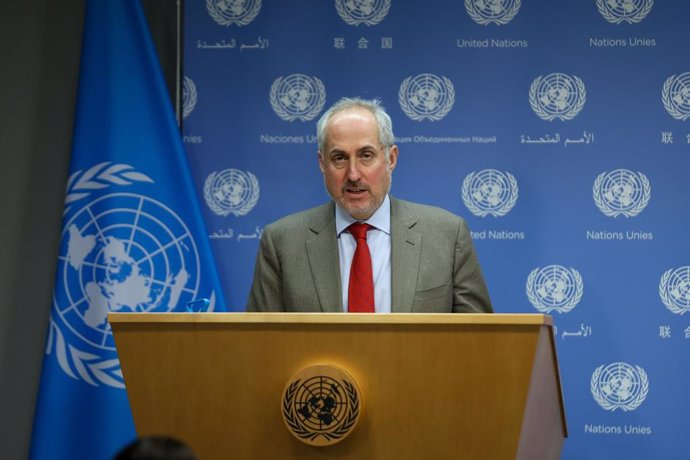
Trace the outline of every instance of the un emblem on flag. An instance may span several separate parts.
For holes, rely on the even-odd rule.
[[[66,374],[95,386],[104,385],[124,389],[124,384],[111,329],[107,319],[108,312],[167,312],[196,298],[199,291],[200,273],[199,254],[193,238],[184,222],[165,204],[140,194],[110,191],[112,187],[131,185],[135,182],[154,182],[147,176],[137,172],[129,165],[101,163],[85,171],[78,171],[71,176],[68,185],[65,214],[53,303],[47,353],[55,352],[59,365]],[[107,192],[95,194],[94,190]]]
[[[649,389],[649,382],[645,370],[639,366],[635,366],[622,362],[616,362],[606,366],[602,365],[596,368],[591,377],[590,389],[595,401],[604,409],[612,412],[618,409],[625,411],[631,411],[637,409],[647,397]]]
[[[328,446],[340,442],[353,432],[362,412],[361,392],[356,381],[344,370],[334,365],[315,365],[303,369],[290,378],[283,393],[282,404],[282,415],[288,431],[300,441],[313,446]]]
[[[654,0],[597,0],[596,3],[600,14],[609,22],[615,24],[620,24],[624,22],[631,24],[641,22],[650,12],[654,4]]]
[[[256,18],[261,8],[261,0],[206,0],[206,6],[209,14],[219,25],[227,26],[234,24],[239,26],[243,26],[249,24]]]
[[[275,113],[282,119],[286,121],[292,121],[296,120],[309,121],[316,117],[324,107],[326,94],[325,87],[322,81],[316,77],[312,77],[302,74],[293,74],[284,77],[280,77],[273,81],[270,92],[270,103]]]
[[[455,102],[455,91],[452,82],[446,77],[425,73],[413,77],[409,77],[404,80],[399,89],[399,103],[404,113],[412,120],[419,121],[426,119],[433,121],[437,121],[442,119],[450,112]]]
[[[662,101],[669,114],[676,119],[684,121],[690,117],[690,71],[682,74],[669,77],[664,83],[662,91]]]
[[[612,171],[599,174],[596,179],[593,186],[593,200],[602,213],[610,217],[616,217],[620,215],[627,217],[637,216],[648,205],[651,194],[651,188],[648,178],[641,172],[636,173],[625,169],[617,169]]]
[[[518,185],[514,176],[508,172],[503,172],[493,169],[488,169],[477,172],[472,172],[464,178],[462,188],[462,199],[466,207],[476,216],[483,217],[490,215],[497,217],[501,217],[507,214],[512,209],[516,202],[518,197]]]
[[[385,18],[389,11],[391,4],[391,0],[335,0],[335,6],[339,16],[346,24],[356,26],[363,24],[369,26],[375,25],[379,23]]]
[[[260,194],[259,182],[255,175],[250,172],[245,172],[235,169],[228,169],[218,172],[213,172],[206,178],[204,186],[204,197],[207,204],[212,211],[218,215],[225,216],[232,214],[237,217],[245,215],[252,210],[258,201]]]
[[[673,313],[682,315],[690,310],[690,266],[685,266],[675,269],[670,269],[664,273],[660,281],[659,288],[659,294],[662,301],[667,308]]]
[[[465,8],[472,20],[481,25],[487,25],[493,23],[499,25],[504,25],[510,22],[517,14],[521,5],[521,0],[465,0]]]
[[[582,109],[586,99],[586,93],[585,86],[582,80],[576,76],[571,76],[561,73],[553,73],[542,77],[538,77],[531,83],[529,94],[529,102],[534,112],[542,119],[548,121],[559,119],[563,121],[570,120],[577,116]]]
[[[566,313],[572,310],[581,300],[583,293],[583,279],[577,270],[557,265],[551,265],[541,268],[536,268],[530,274],[527,281],[526,290],[528,299],[537,310],[543,313],[554,311],[561,313]]]

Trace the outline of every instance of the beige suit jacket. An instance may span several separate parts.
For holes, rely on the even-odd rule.
[[[391,272],[392,312],[417,312],[422,313],[445,312],[493,312],[490,299],[466,224],[462,219],[442,209],[403,201],[391,197]],[[253,282],[247,305],[247,311],[327,312],[343,312],[338,246],[335,225],[334,202],[285,217],[266,227],[263,232],[256,262]]]

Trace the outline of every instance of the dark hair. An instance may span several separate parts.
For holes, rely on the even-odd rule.
[[[175,438],[167,436],[145,436],[137,439],[118,452],[112,460],[198,460],[198,458],[191,448],[181,441]]]

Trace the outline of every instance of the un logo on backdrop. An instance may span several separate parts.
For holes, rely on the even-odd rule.
[[[671,269],[665,272],[661,279],[659,286],[659,294],[664,305],[673,313],[682,315],[690,310],[690,266],[685,266],[675,269]]]
[[[245,215],[253,209],[259,199],[260,191],[258,180],[255,175],[250,172],[245,172],[235,169],[228,169],[218,172],[213,172],[206,178],[204,186],[204,199],[211,210],[216,214],[222,216],[228,216],[230,213],[237,217]]]
[[[349,25],[357,26],[361,24],[369,26],[375,25],[382,21],[388,13],[391,5],[391,0],[335,0],[335,7],[340,17]]]
[[[527,281],[526,290],[528,299],[537,310],[543,313],[554,311],[561,313],[566,313],[572,310],[581,300],[583,293],[583,279],[577,270],[557,265],[551,265],[541,268],[536,268],[530,274]]]
[[[257,16],[261,8],[261,0],[206,0],[206,6],[209,14],[219,25],[227,26],[234,24],[241,26],[251,23]]]
[[[561,73],[552,73],[544,77],[540,76],[535,79],[530,86],[529,97],[530,104],[534,112],[542,119],[548,121],[559,119],[563,121],[570,120],[577,116],[582,109],[586,99],[586,92],[584,84],[582,80],[576,76],[571,76]]]
[[[662,101],[669,114],[676,119],[683,121],[690,117],[690,71],[682,74],[669,77],[664,83],[662,91]]]
[[[196,105],[197,101],[197,91],[195,83],[189,77],[185,76],[183,82],[183,118],[187,118],[187,117],[194,109]]]
[[[66,198],[65,223],[61,239],[57,278],[58,286],[55,290],[48,343],[48,354],[54,349],[59,365],[66,374],[95,386],[100,384],[124,389],[120,365],[115,353],[115,345],[107,316],[109,312],[166,312],[197,297],[200,279],[200,261],[196,245],[185,223],[166,205],[145,195],[115,191],[94,198],[92,192],[127,186],[137,182],[154,182],[150,177],[133,170],[132,166],[105,162],[70,176]],[[83,199],[84,205],[76,207]]]
[[[639,407],[646,398],[649,390],[649,384],[647,374],[641,366],[634,366],[621,362],[616,362],[606,366],[602,365],[596,368],[591,377],[590,389],[594,399],[603,409],[613,412],[618,409],[625,411],[632,411]]]
[[[399,103],[404,113],[411,119],[417,121],[421,121],[426,118],[432,121],[438,121],[445,117],[453,107],[455,100],[455,92],[453,84],[448,78],[427,73],[415,76],[406,78],[402,83],[399,89]]]
[[[641,171],[636,173],[625,169],[617,169],[612,171],[599,174],[595,180],[593,187],[593,199],[598,208],[606,215],[614,218],[620,215],[627,217],[637,216],[647,205],[650,199],[651,189],[649,181]]]
[[[302,74],[292,74],[287,76],[277,78],[272,84],[270,94],[270,103],[275,113],[282,119],[288,121],[300,120],[305,121],[311,120],[317,116],[324,107],[326,94],[325,87],[321,80],[316,77],[312,77]]]
[[[514,176],[508,172],[503,172],[493,169],[488,169],[477,172],[472,172],[464,178],[462,188],[462,199],[465,205],[472,214],[481,217],[492,215],[496,217],[500,217],[505,215],[512,209],[516,202],[518,197],[518,185]]]
[[[601,15],[609,22],[615,24],[626,22],[630,24],[641,22],[650,12],[655,0],[597,0],[597,7]]]
[[[504,25],[510,22],[517,14],[521,5],[521,0],[465,0],[465,8],[470,17],[477,23],[481,25],[486,25],[493,23],[500,25]]]

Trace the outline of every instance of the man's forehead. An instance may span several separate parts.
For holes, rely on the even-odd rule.
[[[376,123],[375,117],[371,111],[363,107],[359,107],[355,106],[344,109],[333,114],[328,121],[327,126],[333,125],[345,120],[359,120],[363,121]]]

